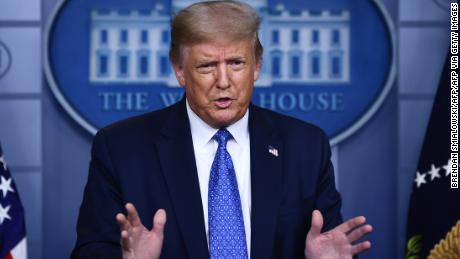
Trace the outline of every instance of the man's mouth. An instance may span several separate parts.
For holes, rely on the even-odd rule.
[[[233,99],[226,97],[222,98],[219,98],[214,101],[217,107],[221,109],[223,109],[227,108],[232,104],[233,100]]]

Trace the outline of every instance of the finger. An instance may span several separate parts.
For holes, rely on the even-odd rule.
[[[364,224],[366,221],[365,217],[363,216],[359,216],[348,220],[349,221],[347,221],[336,227],[336,229],[344,233],[347,233],[357,227]]]
[[[124,214],[120,213],[119,212],[116,216],[116,219],[119,226],[120,227],[120,231],[127,230],[125,231],[129,230],[130,226],[130,224],[126,218]]]
[[[368,224],[365,225],[360,227],[359,227],[353,230],[349,233],[347,237],[350,243],[355,242],[355,241],[360,239],[372,231],[372,226]]]
[[[121,245],[123,250],[129,250],[130,248],[129,239],[129,235],[128,231],[124,230],[121,233]]]
[[[167,219],[166,213],[164,209],[159,209],[155,214],[153,220],[153,231],[158,234],[158,235],[163,236],[164,229]]]
[[[369,241],[365,241],[352,246],[352,254],[355,255],[360,253],[370,248],[371,247],[371,243]]]
[[[320,235],[322,227],[323,227],[323,218],[321,212],[318,210],[314,210],[312,214],[311,228],[310,229],[308,235],[313,236],[313,237],[316,236]]]
[[[125,207],[127,211],[128,215],[128,219],[129,223],[133,226],[137,226],[141,225],[141,222],[137,211],[135,207],[132,203],[127,203]]]

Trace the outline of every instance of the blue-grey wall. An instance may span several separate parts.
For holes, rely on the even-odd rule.
[[[7,0],[0,3],[0,41],[7,45],[12,55],[12,65],[7,74],[0,79],[0,139],[26,210],[29,253],[31,258],[64,258],[68,256],[75,240],[75,224],[84,184],[86,180],[90,148],[92,137],[70,118],[53,97],[42,75],[42,41],[44,24],[58,0]],[[397,78],[393,88],[380,109],[360,130],[334,148],[334,156],[339,172],[339,187],[344,199],[343,216],[349,217],[359,214],[365,214],[376,230],[370,237],[374,248],[359,258],[402,258],[403,253],[406,216],[411,185],[445,54],[448,46],[448,12],[437,4],[440,0],[383,0],[384,4],[393,19],[397,34]]]

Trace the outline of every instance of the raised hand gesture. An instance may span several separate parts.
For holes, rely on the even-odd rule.
[[[372,226],[368,224],[365,224],[366,220],[363,216],[353,218],[345,222],[331,230],[323,233],[320,232],[323,226],[323,217],[319,210],[314,210],[312,216],[312,223],[306,239],[305,255],[307,259],[350,259],[355,255],[371,247],[371,243],[368,241],[353,243],[372,231]]]
[[[127,219],[124,214],[120,213],[116,214],[116,219],[120,227],[121,235],[121,240],[122,254],[124,259],[156,259],[160,257],[163,241],[163,233],[166,220],[166,212],[162,209],[158,210],[153,217],[153,226],[151,230],[148,230],[142,223],[136,209],[133,204],[127,203],[125,207],[127,211]]]

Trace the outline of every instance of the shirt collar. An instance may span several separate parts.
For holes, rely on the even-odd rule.
[[[186,106],[187,112],[189,119],[193,142],[197,144],[197,147],[202,147],[210,142],[213,136],[217,133],[218,129],[212,127],[202,120],[191,108],[189,104],[188,100],[186,100]],[[237,144],[241,144],[249,139],[248,118],[249,110],[248,108],[246,112],[242,118],[226,128],[232,135]]]

